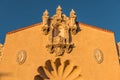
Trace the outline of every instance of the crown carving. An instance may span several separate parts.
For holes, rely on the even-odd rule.
[[[49,44],[45,47],[47,47],[50,53],[54,53],[55,51],[56,55],[58,55],[59,56],[64,54],[64,52],[70,53],[74,47],[74,44],[72,42],[72,36],[70,35],[74,35],[78,32],[78,28],[76,20],[76,14],[74,10],[72,9],[70,13],[70,16],[68,17],[64,14],[62,13],[62,9],[59,5],[56,10],[55,16],[54,14],[51,18],[49,15],[49,13],[46,9],[44,13],[43,12],[42,21],[42,28],[43,34],[48,35],[49,35]]]

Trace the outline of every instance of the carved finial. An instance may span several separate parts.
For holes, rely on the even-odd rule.
[[[71,11],[71,13],[76,13],[73,8]]]
[[[48,30],[49,24],[49,14],[47,10],[45,10],[43,14],[42,19],[43,23],[42,30],[46,36],[48,34],[49,28]]]
[[[43,14],[44,15],[49,15],[49,13],[47,9],[46,9]]]
[[[62,10],[61,6],[59,5],[57,8],[57,10]]]
[[[53,17],[55,21],[53,22],[56,23],[58,25],[61,23],[62,19],[62,9],[59,5],[57,9],[56,8],[56,13]]]
[[[60,15],[61,17],[60,13],[61,15],[62,13],[62,9],[60,5],[59,5],[56,10],[56,14],[59,14],[59,17]]]
[[[76,12],[72,9],[70,13],[70,17],[76,17]]]
[[[76,34],[77,32],[77,31],[76,18],[76,14],[74,10],[72,9],[70,13],[70,21],[69,25],[71,26],[71,32],[72,34]]]

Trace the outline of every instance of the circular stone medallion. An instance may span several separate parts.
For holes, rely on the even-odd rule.
[[[103,54],[101,50],[99,49],[95,49],[94,54],[94,56],[96,60],[99,64],[103,62]]]
[[[25,62],[27,55],[26,51],[24,50],[22,50],[18,52],[17,55],[17,60],[18,64],[23,64]]]

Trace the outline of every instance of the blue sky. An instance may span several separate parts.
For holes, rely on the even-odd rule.
[[[63,14],[64,13],[68,16],[71,9],[73,9],[76,11],[77,17],[77,21],[81,22],[95,26],[106,29],[111,30],[114,32],[115,32],[115,36],[116,42],[119,42],[120,40],[120,0],[0,0],[0,43],[4,43],[5,36],[7,32],[17,29],[34,24],[40,22],[41,22],[41,18],[42,14],[46,8],[47,9],[48,9],[51,17],[55,12],[57,6],[60,4],[63,10]]]

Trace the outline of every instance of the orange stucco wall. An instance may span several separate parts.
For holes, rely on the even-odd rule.
[[[92,26],[81,23],[79,23],[80,30],[76,35],[72,35],[72,43],[76,44],[75,45],[75,47],[73,50],[70,54],[65,53],[63,56],[57,56],[65,60],[68,59],[73,63],[76,65],[80,66],[81,70],[81,73],[84,80],[119,80],[120,78],[120,69],[117,52],[116,45],[113,32],[103,30],[92,27]],[[4,44],[3,55],[2,59],[0,63],[0,69],[1,75],[0,79],[3,80],[33,80],[35,75],[39,73],[37,73],[37,68],[42,65],[44,65],[46,60],[51,59],[49,60],[53,60],[57,58],[55,55],[56,54],[50,54],[45,46],[48,44],[48,35],[43,35],[41,28],[41,23],[38,23],[28,28],[11,33],[9,33],[6,35],[6,39]],[[17,52],[21,50],[25,50],[27,53],[27,58],[24,64],[20,65],[17,63],[16,58]],[[104,57],[104,61],[100,64],[97,63],[94,57],[94,51],[96,48],[101,49],[103,53]]]

